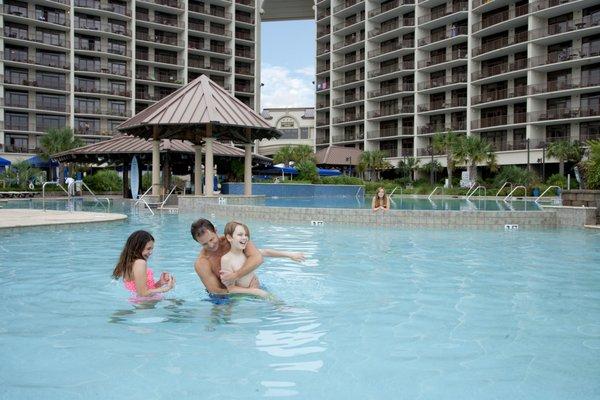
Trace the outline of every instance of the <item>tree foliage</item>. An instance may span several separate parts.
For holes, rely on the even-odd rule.
[[[319,181],[319,178],[317,168],[313,160],[306,159],[296,163],[295,166],[298,172],[298,180],[309,181],[315,183]]]
[[[40,138],[40,146],[42,151],[41,156],[44,160],[49,160],[51,155],[78,147],[82,146],[83,144],[82,140],[74,135],[73,130],[68,127],[63,127],[65,128],[50,129]]]
[[[302,145],[294,146],[288,145],[279,149],[277,153],[273,156],[273,163],[277,164],[282,163],[289,167],[290,162],[294,162],[296,164],[308,160],[314,161],[314,153],[312,147],[308,145]]]
[[[366,172],[368,176],[368,180],[372,180],[375,176],[375,179],[379,179],[380,171],[392,168],[391,164],[385,160],[385,155],[382,151],[378,150],[374,150],[372,151],[365,151],[362,153],[357,167],[358,171],[364,174]]]
[[[470,180],[475,181],[477,178],[477,165],[485,161],[492,171],[497,170],[496,156],[489,142],[479,137],[473,136],[461,136],[457,141],[454,151],[454,156],[457,162],[467,166],[469,173]]]
[[[442,133],[441,132],[437,133],[433,136],[433,142],[432,142],[434,151],[444,153],[446,156],[448,181],[451,188],[452,186],[453,173],[455,166],[455,152],[460,139],[455,133],[450,130],[446,132]]]
[[[589,189],[600,189],[600,140],[591,140],[587,142],[589,147],[589,151],[588,160],[583,163],[585,168],[585,174],[587,185]]]
[[[547,148],[547,153],[548,157],[552,157],[558,159],[559,163],[559,173],[564,176],[564,166],[565,162],[569,161],[573,161],[577,162],[581,160],[582,154],[581,148],[578,142],[574,142],[572,143],[567,140],[562,140],[556,141],[550,143]]]

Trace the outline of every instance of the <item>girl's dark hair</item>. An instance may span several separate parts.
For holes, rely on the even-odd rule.
[[[142,253],[147,243],[151,241],[155,241],[153,236],[148,232],[143,230],[139,230],[132,233],[128,238],[120,256],[119,260],[114,269],[112,276],[113,278],[117,279],[121,277],[130,277],[131,275],[133,263],[138,259],[144,259]]]

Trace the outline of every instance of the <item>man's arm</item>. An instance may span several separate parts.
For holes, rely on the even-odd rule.
[[[241,277],[246,275],[254,271],[263,261],[263,257],[261,253],[251,241],[249,240],[243,253],[248,257],[240,269],[234,272],[226,273],[221,273],[221,281],[236,281]]]
[[[207,291],[211,293],[220,294],[228,293],[229,292],[221,287],[219,278],[214,275],[211,269],[208,259],[199,257],[196,261],[194,266],[197,274],[201,280]]]

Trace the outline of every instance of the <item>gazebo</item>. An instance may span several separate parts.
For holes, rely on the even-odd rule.
[[[126,135],[121,135],[108,140],[72,149],[52,155],[51,158],[60,162],[68,162],[123,166],[123,195],[128,193],[127,187],[129,168],[134,156],[141,165],[149,165],[152,161],[152,143],[144,139]],[[164,139],[160,141],[159,152],[161,162],[164,167],[163,180],[164,187],[168,188],[170,173],[185,175],[191,172],[189,168],[194,157],[195,150],[191,142],[183,140],[176,140]],[[242,158],[246,155],[242,149],[215,141],[213,149],[214,156],[222,161],[234,158]],[[261,165],[270,165],[271,159],[257,154],[253,154],[254,163]],[[138,168],[138,182],[142,181],[141,177],[143,168]]]
[[[245,154],[244,183],[244,195],[252,195],[251,170],[251,149],[253,140],[278,138],[281,134],[256,112],[242,102],[231,95],[227,91],[204,75],[197,78],[170,95],[162,99],[118,126],[118,130],[123,133],[147,139],[152,139],[152,195],[160,195],[160,165],[159,148],[161,139],[177,139],[188,140],[194,144],[195,155],[194,174],[195,195],[200,195],[202,186],[200,181],[202,160],[201,145],[205,145],[205,171],[206,195],[212,195],[213,167],[213,146],[216,139],[244,144]]]

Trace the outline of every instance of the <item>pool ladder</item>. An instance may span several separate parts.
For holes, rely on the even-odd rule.
[[[524,196],[526,196],[527,192],[527,190],[525,186],[521,185],[518,185],[514,187],[510,192],[510,193],[502,200],[506,202],[509,200],[513,197],[513,193],[519,189],[523,189],[524,191]]]

